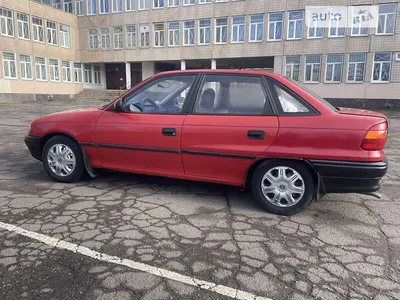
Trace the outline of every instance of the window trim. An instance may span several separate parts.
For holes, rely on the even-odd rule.
[[[280,41],[284,40],[283,39],[284,20],[284,12],[269,12],[268,15],[268,19],[267,36],[267,41],[275,42]],[[278,23],[279,22],[283,23],[282,24],[281,38],[279,39],[270,39],[269,34],[270,30],[270,26],[272,22],[274,25],[274,38],[276,35],[276,23]],[[280,21],[274,21],[270,22],[270,15],[272,14],[281,14],[282,16],[282,20]]]
[[[371,77],[371,83],[378,84],[387,84],[391,82],[392,72],[392,67],[393,53],[389,51],[381,51],[377,52],[373,52],[372,68]],[[373,78],[374,74],[375,62],[375,55],[378,53],[390,53],[389,68],[389,76],[388,81],[382,81],[381,79],[377,80],[374,80]],[[381,62],[377,62],[381,64],[380,75],[381,75],[383,61],[379,61]]]
[[[46,39],[46,32],[45,23],[44,23],[46,20],[42,18],[34,16],[31,16],[32,28],[32,41],[39,43],[44,44]],[[35,38],[35,27],[42,28],[43,34],[43,41],[37,40]],[[36,24],[34,24],[33,19],[34,18],[35,18],[42,21],[42,25],[40,26]]]
[[[169,21],[167,22],[168,40],[168,47],[179,47],[180,45],[180,21]],[[170,44],[170,32],[172,32],[174,38],[176,34],[174,33],[177,31],[178,40],[178,44],[177,45],[173,44]],[[171,29],[170,31],[169,24],[171,23],[178,23],[178,29]]]
[[[35,77],[36,81],[45,82],[49,81],[49,76],[47,68],[48,67],[47,58],[38,56],[35,56],[34,59],[35,59],[34,63],[35,73]],[[44,59],[44,63],[45,77],[47,79],[38,79],[36,65],[36,58]],[[41,66],[43,65],[41,64],[40,64]]]
[[[99,9],[99,15],[103,15],[110,14],[110,0],[98,0],[99,2],[98,1]],[[102,7],[101,2],[104,1],[103,4],[104,2],[104,10],[105,8],[105,1],[108,1],[108,12],[102,12]]]
[[[330,53],[325,55],[326,60],[325,65],[324,79],[324,83],[329,84],[339,84],[343,82],[344,64],[345,54],[343,53]],[[335,65],[340,63],[334,62],[336,63],[329,63],[328,60],[328,56],[331,55],[340,55],[342,56],[341,63],[342,67],[341,68],[340,81],[335,81],[333,80],[335,71]],[[329,64],[333,64],[333,68],[332,72],[333,72],[332,76],[332,80],[327,80],[326,75],[327,77],[328,65]]]
[[[199,19],[197,20],[198,34],[198,45],[200,46],[209,45],[211,44],[212,20],[213,19],[207,18],[202,18],[204,19]],[[206,28],[208,28],[210,32],[210,40],[207,44],[207,42],[201,43],[201,35],[200,33],[201,29],[206,30]],[[210,21],[210,25],[206,27],[204,27],[200,26],[200,21],[205,21],[203,20],[208,20]],[[204,40],[206,40],[206,36],[204,33]]]
[[[304,10],[290,10],[292,11],[288,11],[287,17],[287,21],[286,26],[287,26],[286,35],[286,40],[302,40],[304,36],[304,24],[305,14]],[[302,19],[301,19],[302,24],[301,37],[289,37],[289,31],[290,27],[289,25],[290,21],[294,21],[296,23],[296,27],[294,30],[294,36],[296,36],[296,34],[297,22],[300,21],[300,19],[292,20],[288,19],[290,18],[290,13],[292,12],[302,12],[303,16]]]
[[[49,76],[49,81],[52,82],[58,83],[61,82],[62,75],[61,72],[60,64],[60,60],[56,58],[49,58],[48,60],[49,74],[48,72]],[[58,75],[59,79],[58,80],[54,79],[53,81],[51,78],[51,69],[52,65],[54,67],[50,62],[52,60],[53,60],[57,61]]]
[[[0,8],[7,11],[10,11],[11,13],[12,31],[12,35],[4,34],[0,31],[0,35],[2,36],[11,37],[15,37],[16,33],[15,32],[16,28],[15,27],[15,23],[14,10],[9,9],[2,7]],[[3,18],[7,19],[5,20],[7,29],[10,27],[7,25],[7,21],[8,17],[0,16],[0,19]],[[17,29],[18,31],[18,28]]]
[[[19,39],[24,40],[31,40],[31,18],[29,14],[21,13],[22,12],[17,12],[17,34]],[[24,26],[26,22],[27,23],[28,29],[28,37],[26,38],[20,36],[19,33],[19,25],[20,23],[24,24],[21,26]],[[19,20],[18,17],[18,15],[24,15],[28,17],[28,21],[27,22]]]
[[[111,0],[112,4],[111,7],[112,5],[111,13],[122,13],[123,11],[123,0],[121,0],[121,10],[115,10],[114,7],[114,2],[115,0],[112,0]],[[120,0],[116,0],[117,1],[118,1]]]
[[[73,81],[73,74],[74,76],[73,72],[74,70],[71,66],[71,61],[63,60],[61,60],[61,64],[62,82],[65,83],[72,83]],[[64,69],[69,69],[70,75],[70,79],[69,81],[65,80],[64,75]],[[67,68],[63,66],[64,61],[69,63],[69,67]]]
[[[261,13],[257,14],[253,14],[249,15],[249,21],[248,26],[249,24],[249,30],[248,43],[263,43],[265,40],[265,15],[264,13]],[[258,22],[252,23],[251,18],[256,16],[261,16],[263,17],[263,21],[262,22]],[[263,25],[262,26],[262,35],[261,40],[259,40],[257,39],[258,29],[257,29],[259,24]],[[255,25],[256,34],[255,35],[255,39],[253,40],[251,39],[252,25]]]
[[[18,57],[17,53],[13,52],[5,51],[1,51],[1,57],[3,78],[9,80],[17,80],[18,78],[18,64],[19,60],[17,59]],[[15,65],[15,77],[7,76],[5,76],[5,72],[4,55],[5,53],[9,54],[13,54],[14,55],[14,59],[13,61]],[[7,61],[9,61],[8,59]]]
[[[397,10],[398,6],[396,2],[391,2],[393,3],[382,3],[378,4],[378,16],[376,26],[375,34],[378,35],[382,36],[395,35],[396,33]],[[387,27],[387,23],[388,15],[394,15],[393,33],[388,33],[384,32],[382,33],[378,33],[379,21],[379,16],[380,18],[381,14],[379,14],[379,6],[384,5],[391,5],[389,4],[393,4],[395,5],[395,9],[394,13],[384,13],[381,15],[385,15],[385,21],[384,28],[386,32]]]
[[[239,16],[235,16],[231,17],[231,35],[231,39],[230,39],[232,44],[242,44],[246,42],[246,27],[247,16],[245,15],[237,15]],[[237,27],[243,26],[244,28],[244,32],[243,41],[235,41],[233,40],[234,36],[233,31],[234,33],[234,26],[239,26]],[[242,24],[234,24],[234,18],[236,17],[244,17],[244,23]],[[239,33],[238,36],[239,38]]]
[[[222,17],[218,18],[215,18],[214,21],[214,44],[217,45],[223,45],[228,43],[229,39],[228,35],[229,25],[229,18],[227,17]],[[220,34],[221,40],[222,40],[222,31],[223,27],[226,27],[226,41],[220,41],[218,43],[217,38],[217,29],[219,28],[221,31],[221,36]],[[226,21],[226,25],[217,25],[217,20],[222,20],[225,19]]]
[[[20,78],[21,80],[32,81],[34,76],[33,75],[33,69],[32,71],[33,66],[32,59],[32,55],[28,54],[19,54],[18,56],[19,60],[20,70]],[[31,74],[32,78],[23,78],[22,75],[21,57],[21,56],[22,55],[30,57],[31,70]],[[24,63],[26,63],[25,61]]]
[[[295,80],[296,79],[292,78],[293,76],[293,70],[295,65],[298,65],[299,67],[299,73],[298,75],[299,77],[297,81],[301,78],[300,77],[301,71],[300,73],[301,65],[301,55],[289,55],[285,56],[285,68],[284,73],[286,77],[287,70],[287,66],[289,65],[292,66],[291,71],[291,76],[289,77],[291,80]],[[290,57],[294,57],[297,56],[299,57],[299,63],[287,63],[287,58]]]
[[[347,53],[346,57],[347,57],[346,79],[346,83],[351,84],[356,84],[365,83],[366,74],[367,58],[367,54],[365,53],[360,53],[354,52],[356,53]],[[354,63],[359,64],[357,63],[362,63],[364,64],[363,73],[363,80],[361,81],[352,80],[348,80],[349,70],[350,63]],[[353,54],[363,54],[365,59],[364,62],[359,62],[361,61],[355,62],[350,62],[350,55]],[[354,78],[356,78],[355,76]],[[355,70],[356,72],[356,69]]]
[[[304,73],[304,83],[309,84],[317,84],[321,83],[321,72],[323,60],[322,54],[309,54],[305,55]],[[311,56],[312,55],[316,55],[320,57],[320,61],[319,63],[320,67],[319,72],[319,76],[318,81],[308,81],[306,80],[307,66],[307,56]],[[318,64],[316,63],[308,63],[312,65],[311,74],[311,80],[312,78],[312,73],[314,64]]]
[[[70,49],[71,47],[71,38],[70,31],[71,33],[70,27],[71,26],[67,25],[59,23],[59,27],[60,33],[59,32],[60,38],[60,46],[63,48]],[[66,26],[68,29],[67,33],[68,41],[68,46],[66,46],[62,44],[62,38],[61,40],[62,34],[62,33],[66,33],[65,32],[66,31],[62,31],[61,26]],[[66,40],[64,38],[64,44]]]

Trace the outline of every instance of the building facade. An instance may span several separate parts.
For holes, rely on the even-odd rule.
[[[312,90],[324,97],[346,99],[400,99],[400,2],[391,0],[354,0],[340,1],[339,5],[378,5],[377,28],[366,28],[356,24],[343,28],[333,21],[329,23],[329,27],[307,26],[305,10],[306,6],[329,6],[332,1],[318,0],[284,0],[280,1],[260,0],[38,0],[1,0],[0,5],[0,53],[0,93],[69,94],[76,94],[85,89],[125,89],[158,72],[169,70],[209,68],[240,69],[263,69],[285,75],[305,84]]]

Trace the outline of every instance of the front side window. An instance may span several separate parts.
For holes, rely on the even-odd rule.
[[[393,3],[389,4],[383,4],[379,5],[378,12],[379,14],[378,19],[378,23],[377,34],[394,34],[395,30],[396,13],[396,9],[397,7],[396,3]]]
[[[266,99],[262,84],[262,78],[250,76],[237,75],[205,74],[203,84],[195,104],[194,111],[195,114],[207,114],[230,115],[263,115]]]
[[[179,46],[179,22],[169,22],[168,25],[168,34],[169,46]]]
[[[243,43],[245,40],[246,17],[244,16],[238,16],[232,18],[232,43]]]
[[[341,82],[342,78],[343,62],[343,55],[341,54],[328,54],[327,57],[327,61],[325,79],[326,82]]]
[[[215,20],[215,42],[216,44],[220,44],[227,43],[227,35],[228,23],[228,19],[226,18],[220,18]]]
[[[32,17],[33,29],[33,37],[34,41],[43,43],[44,41],[44,27],[43,20],[39,18],[35,17]]]
[[[52,45],[56,45],[58,44],[57,37],[57,25],[55,22],[47,21],[46,20],[47,34],[47,39],[48,43]]]
[[[184,21],[183,24],[183,44],[186,45],[194,45],[194,21]]]
[[[168,0],[168,6],[171,7],[178,7],[180,4],[180,0]]]
[[[83,82],[82,67],[81,63],[79,63],[75,62],[74,65],[74,78],[76,83],[81,83]]]
[[[165,30],[164,26],[165,27],[164,23],[155,23],[154,26],[154,46],[157,47],[164,47],[165,43],[164,42]]]
[[[250,32],[249,41],[252,42],[258,42],[263,41],[263,34],[264,20],[264,16],[262,15],[253,15],[251,16],[250,17]]]
[[[153,0],[153,7],[156,8],[163,8],[164,6],[164,0]]]
[[[298,81],[299,80],[300,66],[300,56],[289,56],[287,57],[286,58],[286,70],[285,68],[286,77],[290,78],[290,79]]]
[[[100,28],[101,40],[101,49],[110,49],[111,45],[110,36],[110,29],[108,28]]]
[[[60,45],[65,48],[69,48],[70,46],[70,35],[69,26],[60,24]]]
[[[53,0],[53,8],[57,9],[61,9],[61,0]]]
[[[126,0],[125,5],[126,5],[125,9],[126,7],[126,11],[134,11],[135,9],[135,0]]]
[[[321,55],[306,55],[306,61],[305,78],[305,82],[318,82],[320,81],[321,61]]]
[[[81,16],[83,16],[83,0],[75,0],[75,9],[76,15]]]
[[[136,48],[137,44],[137,38],[136,29],[136,25],[127,25],[126,28],[126,47],[129,48]]]
[[[45,81],[47,80],[47,76],[46,59],[44,58],[39,57],[35,57],[35,63],[36,79],[40,81]]]
[[[88,30],[89,36],[89,49],[98,49],[98,42],[99,44],[98,37],[98,30],[96,29],[90,29]]]
[[[283,13],[270,13],[268,16],[268,40],[271,41],[275,41],[282,40],[283,22]]]
[[[282,115],[299,114],[307,114],[311,111],[308,107],[293,95],[279,85],[275,83],[273,83],[274,88],[272,89],[272,93],[277,101],[276,100],[278,112]]]
[[[50,75],[50,81],[60,81],[60,75],[59,64],[58,60],[54,59],[49,59]]]
[[[99,5],[100,14],[105,14],[109,13],[110,9],[109,4],[109,0],[100,0]]]
[[[63,61],[62,63],[62,67],[63,81],[66,82],[72,82],[71,65],[72,64],[68,61]]]
[[[362,53],[354,53],[348,55],[348,62],[347,81],[350,82],[364,82],[366,58],[366,54]]]
[[[392,53],[390,52],[382,52],[380,53],[375,53],[374,56],[373,68],[372,77],[372,82],[379,83],[384,83],[389,82],[390,78],[391,65]]]
[[[139,10],[143,10],[151,8],[150,7],[150,0],[138,0],[139,2]]]
[[[145,25],[141,24],[139,28],[140,34],[140,47],[150,47],[150,29],[149,25]]]
[[[17,13],[18,27],[18,37],[22,39],[30,39],[29,16],[25,14],[19,13]]]
[[[112,10],[114,13],[117,12],[122,12],[122,0],[112,0]]]
[[[4,78],[9,79],[15,79],[17,78],[16,61],[16,56],[14,53],[4,52],[2,53],[3,69],[3,74]]]
[[[84,70],[85,78],[85,83],[91,84],[93,83],[92,74],[92,65],[85,64]]]
[[[33,79],[32,72],[32,65],[31,56],[27,55],[20,55],[20,65],[21,75],[21,79],[28,80],[29,80]]]
[[[302,39],[303,23],[304,12],[302,11],[290,11],[288,15],[288,34],[287,39]]]
[[[64,11],[71,13],[73,13],[73,11],[72,0],[64,0]]]
[[[118,26],[113,28],[113,33],[114,49],[122,49],[123,47],[123,30],[122,26]]]
[[[87,0],[87,15],[95,15],[96,13],[96,1],[98,0]]]
[[[7,9],[1,8],[0,9],[0,25],[1,35],[8,36],[13,36],[14,34],[14,29],[13,31],[14,26],[13,15],[13,11]]]
[[[160,114],[181,114],[183,106],[188,97],[190,88],[195,79],[196,75],[180,75],[178,76],[172,76],[160,78],[155,80],[139,90],[134,92],[126,97],[124,103],[127,112]]]
[[[211,20],[209,19],[203,19],[199,20],[199,44],[202,45],[210,44],[211,40]]]

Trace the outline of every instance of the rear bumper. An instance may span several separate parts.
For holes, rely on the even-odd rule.
[[[310,161],[318,172],[321,178],[322,183],[321,188],[321,192],[330,193],[367,193],[379,190],[381,178],[387,173],[388,163],[386,156],[381,162],[360,162],[338,161],[314,160],[310,160]]]
[[[40,161],[42,160],[41,145],[42,138],[30,136],[26,136],[24,140],[26,145],[28,148],[32,156],[36,159]]]

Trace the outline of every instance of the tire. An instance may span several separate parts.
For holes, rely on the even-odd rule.
[[[260,164],[254,171],[251,184],[253,194],[256,201],[261,207],[270,213],[289,216],[302,211],[310,204],[313,199],[315,188],[315,182],[309,170],[303,163],[289,160],[272,160]],[[294,175],[298,176],[297,179]]]
[[[42,152],[42,162],[47,175],[57,182],[70,183],[75,182],[81,179],[85,171],[84,163],[81,150],[78,144],[72,139],[66,136],[58,135],[49,139],[44,146]]]

